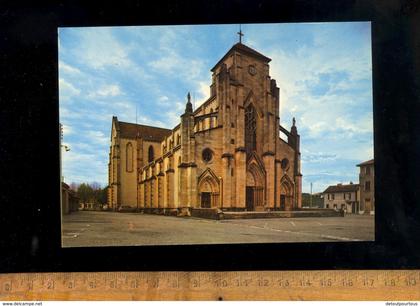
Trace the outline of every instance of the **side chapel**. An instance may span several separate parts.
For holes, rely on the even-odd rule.
[[[269,63],[271,59],[240,42],[234,45],[216,64],[212,69],[212,83],[210,87],[210,96],[201,106],[193,110],[189,92],[187,96],[185,111],[180,117],[180,123],[172,129],[166,129],[118,121],[116,116],[112,120],[111,143],[109,157],[109,178],[108,207],[115,210],[127,207],[147,212],[164,213],[176,213],[197,208],[218,208],[222,210],[242,211],[293,210],[301,207],[301,189],[302,177],[300,163],[300,139],[294,119],[290,131],[280,126],[280,103],[279,88],[269,74]],[[280,133],[286,136],[282,140]]]

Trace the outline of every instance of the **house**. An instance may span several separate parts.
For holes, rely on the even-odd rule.
[[[360,212],[359,201],[359,184],[353,184],[351,181],[350,184],[345,185],[343,184],[339,184],[330,186],[323,192],[324,202],[324,208],[332,208],[338,210],[343,210],[347,213],[357,214]]]
[[[374,214],[375,210],[374,186],[374,159],[372,159],[361,163],[356,166],[360,168],[359,176],[360,190],[360,211],[366,214]]]
[[[68,214],[72,212],[77,211],[79,208],[79,199],[76,194],[76,192],[71,189],[66,183],[62,182],[61,185],[61,204],[62,214]]]

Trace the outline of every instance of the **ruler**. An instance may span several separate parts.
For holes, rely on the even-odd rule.
[[[82,273],[36,273],[4,274],[0,275],[0,300],[159,300],[382,300],[386,301],[405,300],[420,300],[420,270],[329,270],[327,271],[247,271],[215,272],[104,272]]]

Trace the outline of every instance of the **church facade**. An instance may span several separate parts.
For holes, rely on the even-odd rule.
[[[293,210],[301,208],[301,190],[302,176],[300,166],[300,139],[294,119],[290,131],[280,126],[280,101],[279,88],[269,74],[269,63],[271,59],[239,42],[228,51],[211,70],[212,74],[212,83],[210,87],[210,97],[200,106],[193,111],[189,93],[186,100],[185,112],[180,116],[180,123],[172,130],[121,122],[115,116],[112,121],[111,142],[109,157],[109,179],[108,204],[110,208],[116,210],[126,207],[148,212],[165,213],[176,213],[189,212],[193,209],[216,208],[229,211],[250,211]],[[281,132],[285,136],[280,138]]]

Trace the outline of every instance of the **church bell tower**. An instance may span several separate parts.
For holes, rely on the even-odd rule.
[[[242,30],[238,31],[239,41],[232,47],[212,69],[213,75],[212,91],[216,94],[219,104],[219,121],[223,127],[223,164],[225,181],[225,192],[234,195],[228,198],[224,197],[224,202],[228,205],[241,205],[247,210],[264,209],[274,207],[275,189],[275,156],[279,122],[279,89],[269,75],[269,63],[271,59],[258,52],[242,43]]]

